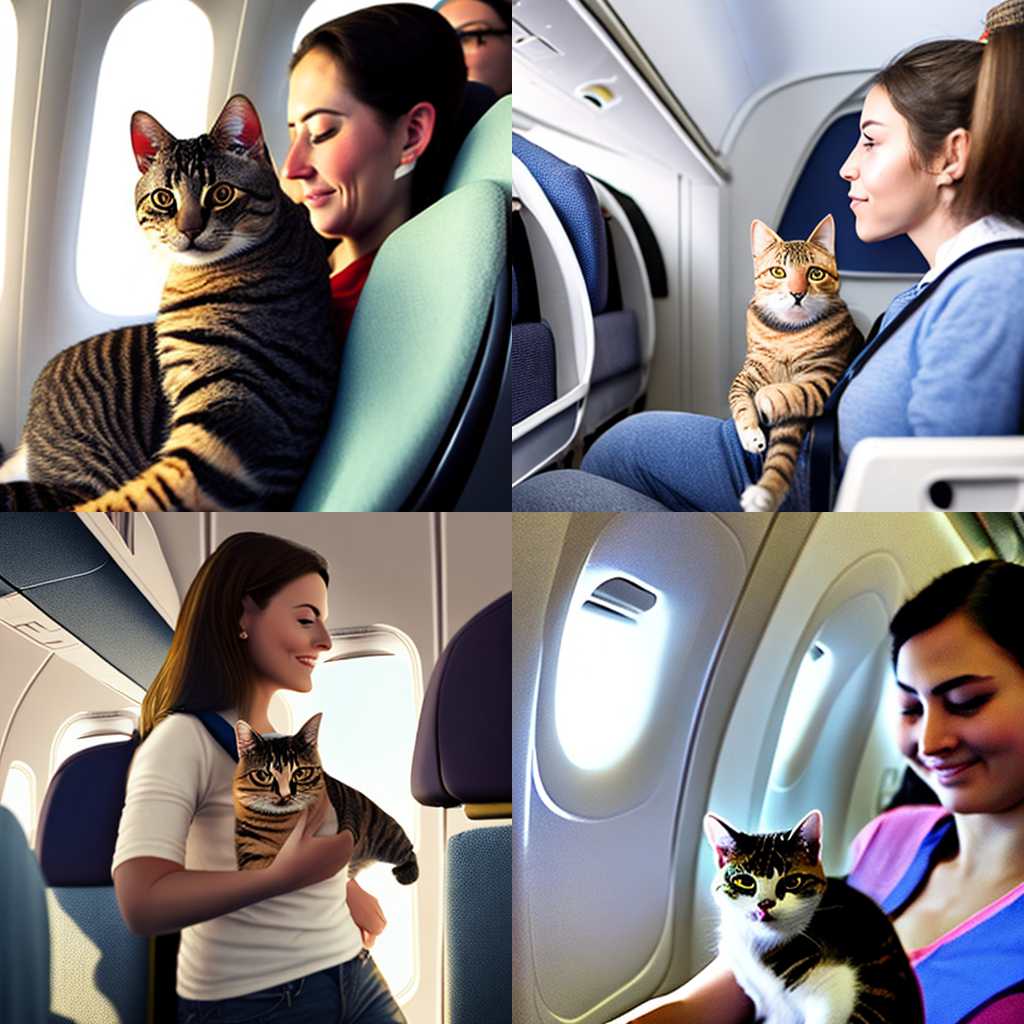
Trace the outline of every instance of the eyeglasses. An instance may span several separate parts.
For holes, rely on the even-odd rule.
[[[473,49],[486,46],[486,37],[491,36],[500,36],[511,35],[511,29],[486,28],[470,29],[458,30],[457,34],[464,49]]]

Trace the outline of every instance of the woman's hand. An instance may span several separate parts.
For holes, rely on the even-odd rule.
[[[377,899],[361,888],[354,879],[350,879],[347,886],[347,901],[351,915],[361,932],[363,944],[366,948],[372,947],[376,938],[383,930],[387,923]]]
[[[275,889],[280,893],[290,892],[325,880],[337,874],[350,860],[354,846],[353,834],[346,830],[332,837],[316,837],[315,833],[323,825],[328,807],[328,799],[325,792],[318,804],[310,811],[304,810],[300,815],[291,833],[272,863],[266,870],[273,877]]]

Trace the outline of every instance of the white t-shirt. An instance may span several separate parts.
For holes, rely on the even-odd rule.
[[[346,899],[347,869],[327,880],[182,929],[177,971],[177,993],[185,999],[219,1000],[257,991],[345,962],[361,952],[361,935],[349,912]],[[134,857],[151,856],[174,861],[189,870],[237,871],[234,840],[235,813],[231,793],[235,763],[194,715],[175,713],[160,721],[136,751],[131,767],[112,868]],[[335,835],[338,821],[331,806],[317,835]],[[238,713],[226,711],[220,714],[234,728]]]

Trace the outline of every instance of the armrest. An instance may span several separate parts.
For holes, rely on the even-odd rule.
[[[920,511],[924,510],[1003,511],[1024,510],[1024,437],[1013,436],[961,437],[867,438],[854,445],[838,493],[834,511]]]

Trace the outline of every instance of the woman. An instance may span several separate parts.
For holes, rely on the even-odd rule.
[[[177,978],[180,1023],[211,1019],[395,1024],[406,1020],[369,955],[369,946],[385,924],[377,901],[339,873],[352,855],[353,839],[348,831],[337,834],[337,819],[326,799],[307,816],[305,810],[270,868],[238,872],[234,848],[233,764],[191,711],[216,711],[232,726],[242,717],[262,733],[273,733],[267,707],[276,691],[309,692],[314,659],[332,645],[326,629],[328,570],[322,556],[285,540],[256,532],[231,535],[200,568],[184,599],[170,650],[141,707],[139,746],[133,758],[112,869],[119,907],[133,933],[150,936],[182,929]]]
[[[465,86],[466,69],[459,38],[442,15],[422,6],[409,3],[367,7],[320,26],[306,35],[291,59],[288,110],[291,144],[281,168],[282,183],[290,197],[307,205],[314,228],[328,241],[336,332],[343,341],[378,247],[393,230],[438,198],[453,155],[455,124]]]
[[[1024,136],[1019,131],[1019,83],[1024,77],[1024,10],[1018,0],[1010,0],[988,12],[989,45],[964,41],[926,43],[901,56],[877,75],[864,103],[861,138],[839,172],[849,183],[858,236],[869,243],[906,232],[931,265],[921,282],[895,298],[883,317],[883,327],[960,255],[993,240],[1024,240],[1024,195],[1019,168],[1024,165]],[[1024,405],[1024,247],[982,255],[953,271],[906,322],[897,327],[845,389],[838,406],[840,473],[854,444],[865,436],[966,435],[1017,434]],[[608,507],[641,507],[651,500],[676,510],[738,510],[740,493],[760,476],[761,457],[742,450],[732,421],[689,414],[654,412],[628,418],[597,440],[582,463],[583,470],[615,483],[590,485],[577,475],[542,475],[513,490],[513,509],[550,508],[562,490],[599,494]],[[794,484],[781,509],[809,509],[805,443]]]
[[[469,79],[489,86],[499,98],[512,93],[512,77],[511,60],[512,44],[511,3],[507,0],[444,0],[435,7],[455,28],[463,45]]]
[[[889,811],[867,825],[855,839],[849,883],[872,897],[889,915],[917,973],[924,994],[927,1024],[1007,1024],[1024,1019],[1024,965],[1019,954],[1024,940],[1024,642],[1016,613],[1024,586],[1024,566],[991,560],[958,567],[935,580],[902,607],[891,623],[893,660],[900,700],[899,745],[911,769],[937,793],[941,806],[905,806]],[[725,963],[717,959],[680,991],[683,1000],[638,1018],[637,1024],[748,1024],[753,1008]]]

